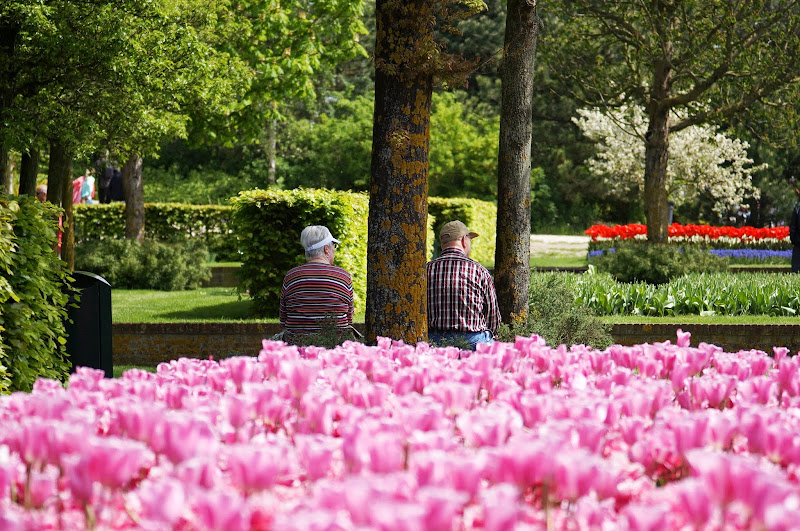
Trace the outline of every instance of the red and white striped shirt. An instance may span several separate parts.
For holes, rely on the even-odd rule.
[[[301,265],[290,270],[286,275],[282,285],[280,303],[280,321],[287,331],[304,333],[320,331],[326,320],[333,319],[338,329],[344,329],[351,325],[353,316],[353,289],[351,275],[345,270],[336,266],[312,262]]]
[[[468,258],[462,249],[450,247],[443,250],[440,256],[427,264],[427,286],[428,326],[430,330],[443,331],[479,332],[489,330],[495,335],[500,323],[500,316],[493,279],[487,269],[474,260]]]

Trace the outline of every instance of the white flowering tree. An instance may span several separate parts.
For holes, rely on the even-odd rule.
[[[747,154],[748,143],[725,135],[715,126],[705,124],[691,126],[671,134],[669,145],[669,165],[667,171],[667,195],[677,206],[691,200],[704,192],[714,200],[713,210],[721,216],[727,212],[737,209],[747,197],[759,198],[759,190],[752,184],[752,174],[767,165],[755,166]],[[611,194],[620,197],[643,197],[644,193],[646,114],[641,107],[632,106],[605,110],[581,109],[573,120],[587,138],[596,143],[598,154],[587,162],[591,172],[602,178],[609,188]]]

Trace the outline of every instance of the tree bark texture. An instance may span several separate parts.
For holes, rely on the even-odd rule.
[[[5,146],[0,146],[0,193],[7,194],[13,193],[9,189],[11,185],[11,177],[9,155],[8,150]]]
[[[398,62],[397,57],[407,54],[414,43],[431,36],[422,34],[428,30],[417,20],[423,20],[431,5],[423,0],[378,0],[376,10],[377,28],[376,63],[382,61],[395,65],[395,69],[376,68],[376,72],[367,251],[367,295],[365,320],[367,341],[374,343],[379,336],[416,343],[427,339],[426,258],[428,174],[428,155],[430,132],[430,116],[433,79],[431,74],[415,71],[411,62]]]
[[[533,81],[536,46],[539,28],[539,22],[535,3],[522,0],[508,0],[503,61],[500,71],[502,83],[502,94],[498,162],[498,197],[497,234],[495,264],[495,281],[502,320],[507,323],[526,317],[529,303],[530,261],[531,150]]]
[[[72,203],[72,157],[66,145],[57,139],[51,139],[50,144],[50,158],[48,170],[48,182],[47,201],[63,208],[61,227],[61,258],[66,262],[69,269],[74,269],[74,221]]]
[[[31,146],[28,152],[22,154],[20,169],[20,173],[19,194],[35,196],[35,192],[38,174],[39,162],[40,153],[38,147]]]
[[[141,242],[144,238],[145,219],[142,172],[143,160],[141,156],[132,156],[124,163],[122,170],[123,191],[126,203],[125,208],[125,237],[128,239],[134,239]]]
[[[645,160],[644,189],[645,211],[647,226],[647,238],[649,243],[665,243],[668,239],[668,202],[667,179],[669,137],[669,109],[659,104],[669,96],[670,76],[670,67],[666,61],[661,61],[656,64],[654,79],[655,83],[651,90],[651,95],[648,107],[648,115],[649,119],[648,128],[645,138]]]

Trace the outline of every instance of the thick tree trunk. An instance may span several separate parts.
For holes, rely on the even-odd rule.
[[[40,152],[37,146],[31,146],[28,153],[23,153],[21,159],[20,173],[19,194],[35,196],[35,191],[37,184]]]
[[[499,306],[503,321],[507,323],[526,317],[529,302],[530,264],[531,145],[533,80],[535,55],[539,24],[535,3],[529,3],[524,0],[509,0],[505,34],[504,56],[501,68],[502,94],[498,165],[498,197],[497,234],[495,264],[495,281]]]
[[[143,160],[141,156],[131,156],[125,163],[122,169],[123,192],[125,197],[125,237],[129,239],[135,239],[140,242],[144,239],[145,217],[143,194],[143,187],[142,172]]]
[[[650,243],[665,243],[668,238],[668,203],[667,180],[669,137],[669,109],[659,104],[669,95],[670,75],[670,67],[666,62],[662,61],[656,64],[654,82],[648,107],[649,124],[645,139],[646,143],[645,156],[644,192],[645,210],[647,226],[647,238]]]
[[[56,205],[61,206],[64,210],[61,225],[61,258],[67,263],[69,270],[74,269],[74,222],[72,204],[72,157],[67,147],[57,139],[51,139],[50,144],[50,158],[48,170],[48,187],[47,200]]]
[[[428,158],[432,88],[432,75],[411,71],[407,64],[402,64],[391,75],[381,68],[376,69],[374,120],[369,209],[367,263],[366,337],[369,342],[375,342],[378,335],[413,343],[427,339],[426,263]],[[431,5],[423,0],[378,0],[376,8],[377,30],[376,61],[394,62],[396,57],[408,51],[404,46],[415,39],[397,28],[416,28],[421,41],[425,30],[421,22]]]
[[[10,194],[13,192],[10,190],[11,184],[11,176],[9,156],[8,149],[3,146],[0,146],[0,193],[5,194]]]

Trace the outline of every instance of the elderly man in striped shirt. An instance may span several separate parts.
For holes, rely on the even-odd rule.
[[[474,350],[478,342],[492,343],[500,323],[500,316],[493,279],[487,269],[474,260],[470,259],[471,241],[479,235],[471,231],[460,221],[452,221],[445,224],[440,231],[441,255],[427,264],[427,290],[429,341],[434,344],[468,344]]]
[[[328,228],[324,226],[308,226],[302,231],[300,240],[305,252],[307,262],[290,270],[286,275],[283,282],[281,292],[279,318],[285,330],[283,339],[288,342],[292,342],[300,336],[322,332],[324,327],[332,325],[336,328],[341,339],[352,339],[352,321],[354,308],[352,278],[345,269],[333,265],[339,241],[332,236]]]

